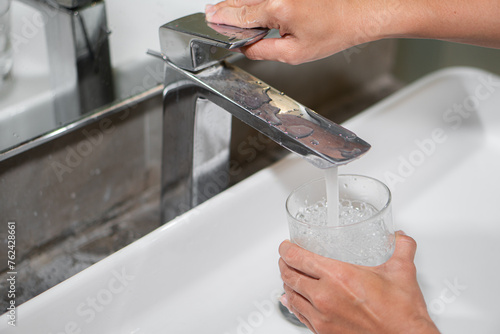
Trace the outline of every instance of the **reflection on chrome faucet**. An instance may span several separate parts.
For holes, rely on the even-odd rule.
[[[8,77],[13,64],[12,57],[12,51],[10,37],[10,26],[11,22],[10,13],[10,4],[11,0],[0,0],[0,88]]]
[[[214,30],[205,21],[203,14],[195,14],[166,24],[160,28],[160,40],[166,64],[164,96],[163,130],[162,191],[162,223],[167,221],[201,203],[223,190],[228,180],[228,170],[231,115],[260,131],[282,146],[299,155],[317,167],[324,168],[345,164],[364,154],[371,146],[350,131],[326,119],[244,71],[221,59],[229,54],[228,49],[254,42],[265,35],[261,29],[246,29],[239,33],[238,28],[221,26]]]
[[[57,124],[62,125],[86,113],[113,101],[114,93],[109,49],[107,21],[104,1],[78,0],[19,0],[37,9],[41,14],[45,30],[54,99],[55,115]]]

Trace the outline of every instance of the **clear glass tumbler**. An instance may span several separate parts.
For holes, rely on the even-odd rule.
[[[8,76],[11,70],[13,62],[12,53],[11,41],[10,36],[10,8],[11,0],[0,0],[0,87]]]
[[[308,250],[323,256],[355,264],[370,266],[380,265],[389,259],[394,251],[395,239],[391,208],[391,193],[387,186],[381,182],[371,177],[356,175],[339,175],[338,179],[339,193],[339,220],[334,227],[327,220],[327,207],[325,178],[321,178],[307,183],[294,190],[287,199],[286,205],[291,241]]]

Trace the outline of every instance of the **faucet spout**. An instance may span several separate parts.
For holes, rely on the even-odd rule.
[[[162,185],[162,222],[165,222],[190,209],[224,189],[228,180],[229,144],[231,116],[235,117],[266,135],[277,143],[302,157],[317,167],[324,168],[346,164],[359,157],[369,150],[370,145],[345,128],[330,121],[227,61],[220,61],[200,71],[192,72],[184,69],[166,59],[165,87],[164,91]],[[213,116],[207,117],[207,112]]]

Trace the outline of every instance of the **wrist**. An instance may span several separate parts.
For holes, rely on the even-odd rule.
[[[345,28],[356,36],[350,39],[357,45],[387,38],[402,37],[408,29],[402,16],[404,16],[404,7],[403,0],[369,1],[359,0],[349,1],[346,2],[348,7],[344,15],[345,18],[350,18],[349,26]]]
[[[449,17],[449,12],[450,8],[439,2],[423,0],[415,0],[411,1],[399,0],[381,0],[379,1],[373,1],[367,6],[365,1],[360,1],[362,24],[366,26],[364,29],[373,32],[369,35],[370,39],[367,42],[380,39],[393,38],[437,38],[447,30],[451,26],[451,21],[454,17]]]
[[[440,334],[439,330],[430,318],[422,319],[420,322],[420,328],[416,327],[417,331],[415,331],[415,334]]]
[[[407,311],[408,313],[402,312],[407,316],[401,316],[394,319],[395,322],[389,327],[387,327],[391,329],[386,331],[392,333],[396,334],[400,333],[411,334],[440,334],[438,329],[432,320],[422,299],[422,303],[417,302],[418,305],[412,304]]]
[[[373,14],[372,15],[379,24],[379,32],[376,39],[397,38],[406,38],[415,37],[419,34],[420,26],[423,20],[430,19],[424,15],[429,15],[429,13],[420,13],[421,7],[415,1],[393,0],[389,0],[385,1],[378,1],[373,2],[375,6],[372,10]]]
[[[426,309],[422,310],[422,314],[414,318],[412,322],[409,324],[408,328],[404,330],[405,333],[414,334],[438,334],[440,333],[438,329],[430,317]]]

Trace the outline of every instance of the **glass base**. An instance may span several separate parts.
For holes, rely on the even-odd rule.
[[[280,301],[279,304],[279,309],[281,313],[282,313],[286,320],[295,325],[300,327],[307,328],[307,326],[302,323],[293,313],[289,311],[287,307],[285,307]]]

